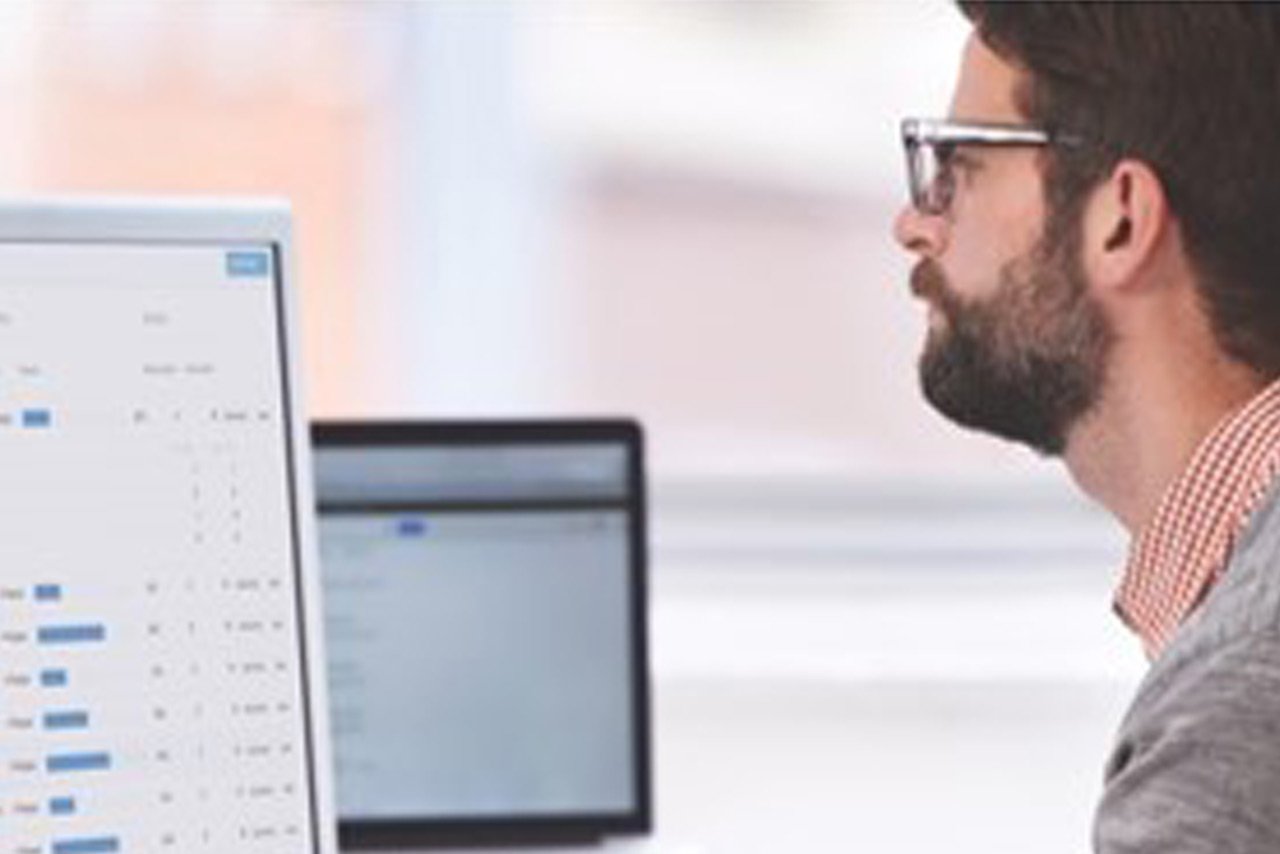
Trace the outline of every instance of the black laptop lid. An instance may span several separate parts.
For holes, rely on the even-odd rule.
[[[540,842],[646,831],[650,826],[649,731],[645,621],[645,513],[640,429],[632,421],[318,423],[313,426],[328,660],[341,841],[346,848]]]

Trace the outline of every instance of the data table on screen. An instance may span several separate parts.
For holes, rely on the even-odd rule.
[[[272,247],[189,244],[0,243],[0,567],[0,850],[8,854],[66,854],[312,850],[306,731],[299,724],[305,688],[297,612],[297,551],[287,439],[289,421]]]

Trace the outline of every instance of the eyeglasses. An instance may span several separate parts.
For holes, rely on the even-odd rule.
[[[902,121],[901,130],[907,163],[910,198],[915,209],[923,214],[937,216],[947,213],[955,196],[956,180],[953,159],[957,145],[971,145],[1004,147],[1021,146],[1077,145],[1080,139],[1070,135],[1053,133],[1043,129],[1012,124],[955,122],[946,120],[909,118]]]

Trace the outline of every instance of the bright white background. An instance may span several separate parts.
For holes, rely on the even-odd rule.
[[[1112,522],[1081,502],[1057,466],[945,424],[919,401],[913,370],[923,319],[906,292],[907,261],[887,233],[904,193],[897,119],[944,111],[966,25],[942,0],[803,2],[208,2],[16,0],[0,6],[0,93],[6,106],[0,177],[9,191],[268,193],[290,197],[297,216],[310,402],[316,415],[374,416],[634,414],[648,426],[654,483],[653,615],[658,831],[644,849],[665,852],[1071,852],[1084,850],[1107,744],[1143,662],[1108,610],[1125,543]]]

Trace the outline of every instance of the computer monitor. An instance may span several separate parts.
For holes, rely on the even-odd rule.
[[[315,633],[319,627],[306,427],[296,393],[288,210],[277,205],[68,200],[0,206],[0,685],[0,837],[5,851],[74,854],[172,851],[176,854],[332,854],[336,849],[328,787],[327,720]]]
[[[489,422],[321,423],[313,427],[341,841],[344,848],[449,846],[457,844],[580,841],[650,828],[648,685],[645,622],[645,517],[640,428],[630,421]]]

